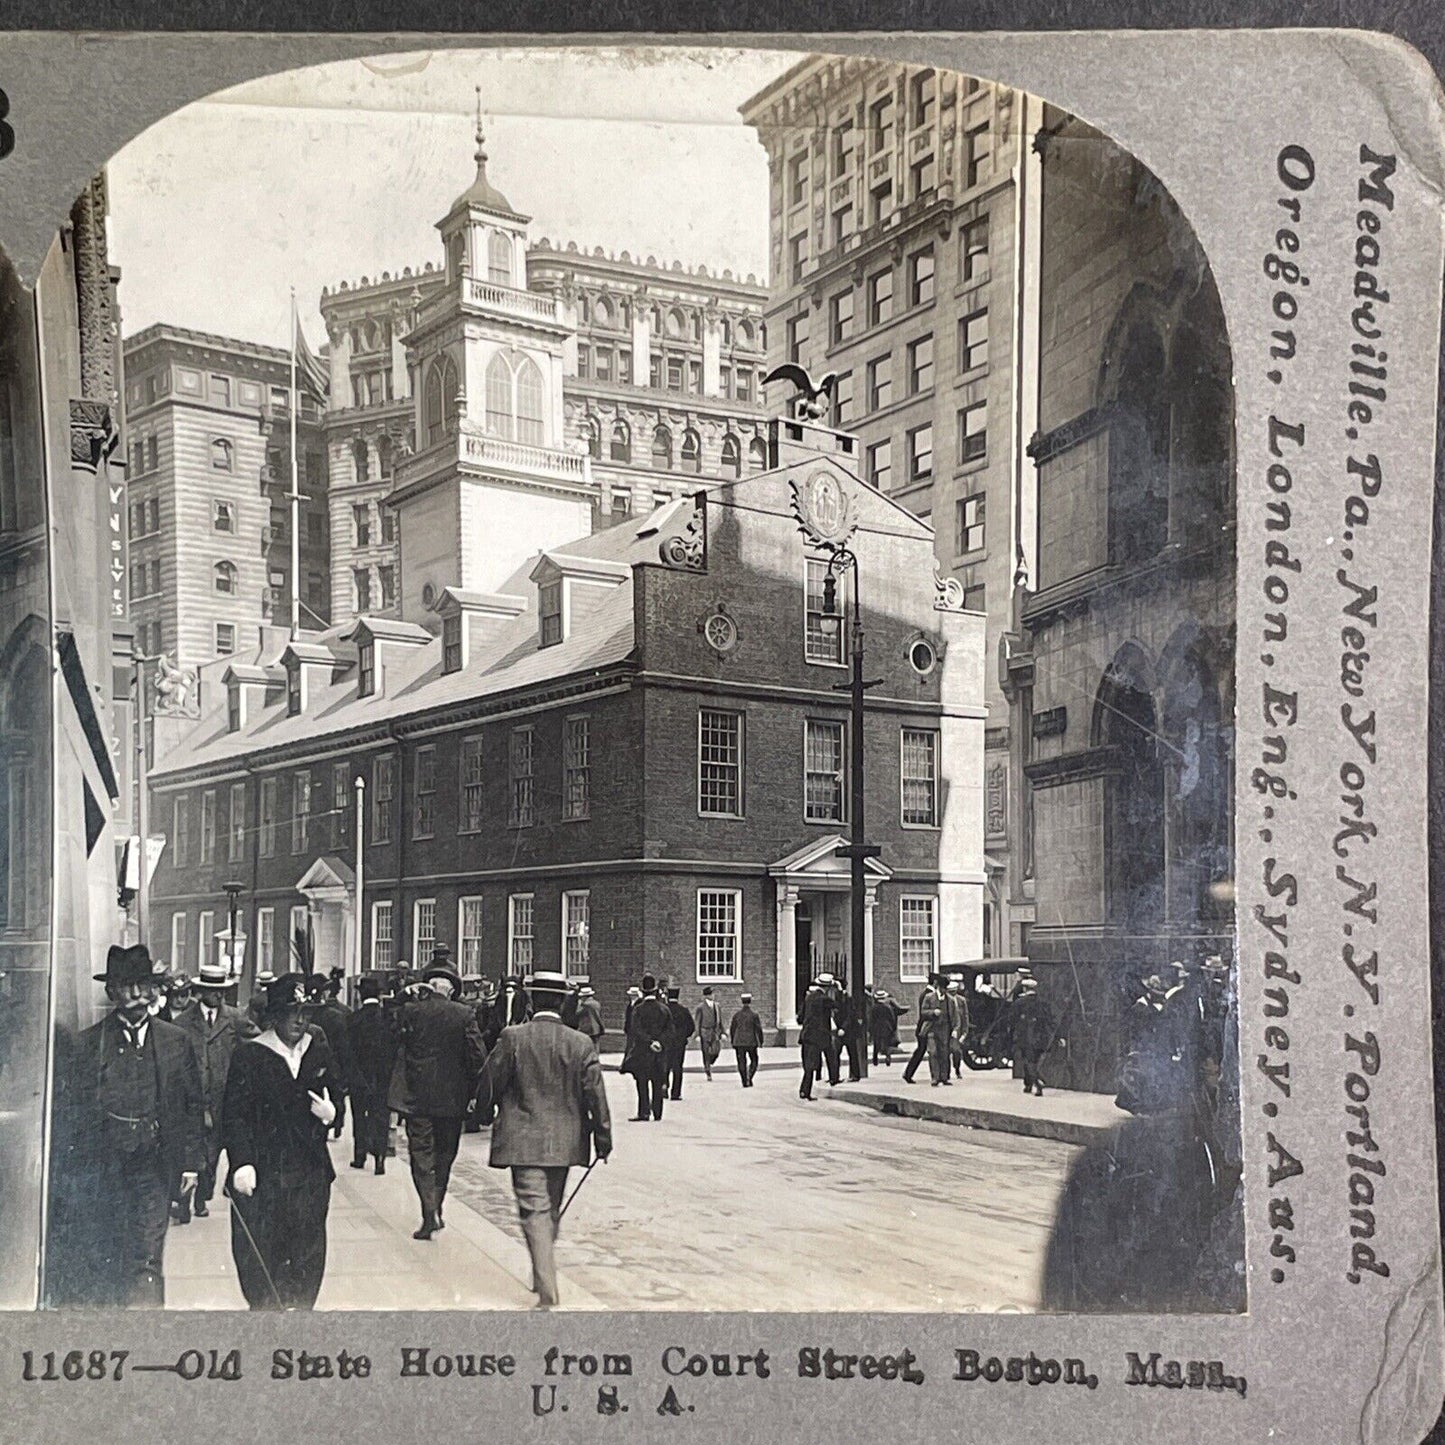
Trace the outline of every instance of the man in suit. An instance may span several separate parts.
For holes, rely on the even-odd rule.
[[[934,1051],[946,1061],[947,1035],[947,1008],[941,974],[931,974],[927,985],[920,996],[915,1050],[904,1070],[903,1082],[912,1084],[919,1065],[928,1057],[932,1081],[935,1085],[946,1081],[947,1070],[938,1068]]]
[[[405,1119],[412,1177],[422,1210],[422,1223],[412,1236],[425,1242],[444,1226],[442,1209],[467,1110],[472,1100],[486,1052],[474,1010],[459,1001],[462,981],[444,956],[423,971],[423,996],[401,1007],[399,1019],[400,1052],[391,1083],[388,1106]]]
[[[731,1018],[729,1025],[729,1038],[734,1050],[740,1077],[744,1088],[751,1088],[758,1065],[758,1051],[763,1042],[763,1032],[760,1018],[751,1007],[752,995],[745,992],[741,997],[741,1005]]]
[[[309,1021],[325,1033],[334,1063],[333,1098],[337,1111],[332,1127],[332,1138],[340,1138],[343,1132],[352,1067],[348,1027],[350,1012],[339,1000],[340,979],[333,976],[329,980],[315,974],[310,980],[311,1007],[309,1011]]]
[[[578,991],[577,1017],[573,1026],[588,1037],[600,1054],[601,1040],[606,1032],[599,1003],[594,990],[589,986],[583,984]]]
[[[670,1098],[675,1101],[682,1098],[683,1074],[687,1043],[694,1031],[695,1024],[691,1012],[680,1003],[680,988],[670,986],[666,991],[666,1005],[671,1021],[671,1030],[665,1051],[667,1080],[670,1086]]]
[[[504,979],[500,994],[493,1002],[486,1031],[485,1040],[488,1050],[493,1049],[504,1028],[525,1021],[529,1015],[527,1001],[522,985],[522,979],[515,975],[509,975]]]
[[[175,1021],[187,1031],[195,1048],[201,1076],[205,1154],[194,1198],[194,1215],[207,1218],[215,1186],[220,1153],[222,1108],[230,1065],[237,1046],[260,1032],[245,1013],[223,1001],[234,981],[225,963],[203,962],[195,979],[196,1001]]]
[[[562,1022],[560,1011],[569,985],[562,974],[538,973],[530,982],[534,1013],[528,1022],[506,1028],[484,1069],[478,1099],[482,1119],[492,1124],[490,1166],[510,1169],[522,1228],[530,1255],[538,1309],[550,1309],[559,1302],[555,1263],[555,1242],[570,1167],[590,1165],[594,1144],[598,1158],[605,1160],[612,1150],[611,1125],[600,1061],[590,1039]]]
[[[196,1053],[185,1030],[151,1014],[159,983],[148,949],[141,944],[109,948],[105,973],[96,975],[114,1008],[100,1022],[60,1045],[56,1066],[54,1108],[58,1295],[74,1305],[160,1307],[164,1304],[163,1258],[171,1198],[194,1189],[204,1160],[201,1077]]]
[[[668,1047],[673,1025],[672,1016],[667,1005],[659,995],[656,978],[649,974],[641,979],[642,995],[631,1009],[630,1065],[637,1087],[637,1121],[661,1120],[667,1091]]]
[[[949,1055],[948,1060],[952,1077],[962,1077],[963,1043],[968,1031],[970,1021],[966,994],[964,990],[962,980],[951,976],[946,987],[946,999],[949,1011]]]
[[[803,1076],[799,1092],[800,1098],[811,1101],[813,1097],[813,1087],[829,1059],[835,1027],[835,1007],[830,991],[833,985],[832,975],[825,973],[818,976],[805,995],[802,1015],[800,1040],[802,1056]],[[837,1083],[835,1073],[830,1081]]]
[[[720,1008],[713,996],[713,987],[705,986],[702,992],[702,1000],[694,1012],[695,1031],[698,1037],[707,1080],[712,1081],[712,1065],[720,1054],[723,1036],[723,1024]]]
[[[266,990],[265,1029],[235,1050],[222,1110],[222,1134],[230,1171],[227,1185],[232,1201],[232,1251],[242,1291],[251,1310],[313,1309],[324,1275],[327,1245],[326,1226],[333,1172],[327,1145],[328,1132],[336,1116],[336,1070],[324,1032],[307,1024],[307,978],[296,972],[271,981]]]
[[[397,1036],[390,1013],[382,1006],[383,980],[375,974],[362,977],[359,982],[360,1006],[346,1020],[351,1063],[350,1086],[353,1132],[353,1169],[365,1169],[368,1155],[373,1158],[375,1175],[384,1175],[390,1117],[387,1098],[398,1047]]]

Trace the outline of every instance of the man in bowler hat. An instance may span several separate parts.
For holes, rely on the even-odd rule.
[[[632,1007],[629,1064],[637,1087],[637,1108],[636,1121],[661,1120],[666,1092],[668,1061],[667,1051],[672,1033],[672,1017],[667,1005],[659,995],[656,978],[648,973],[641,980],[642,996]]]
[[[159,982],[147,947],[110,947],[104,974],[95,974],[113,1007],[101,1021],[59,1047],[65,1051],[57,1059],[54,1108],[57,1215],[54,1236],[58,1301],[80,1305],[160,1308],[164,1303],[163,1255],[172,1197],[193,1190],[204,1161],[201,1077],[196,1055],[186,1031],[152,1014]]]
[[[228,1157],[233,1257],[243,1293],[251,1310],[312,1309],[322,1284],[327,1250],[326,1226],[333,1172],[327,1145],[328,1132],[337,1114],[337,1072],[325,1034],[307,1021],[308,991],[305,976],[295,972],[273,980],[266,988],[265,1029],[235,1051],[227,1083],[222,1118],[223,1143]]]
[[[352,1169],[365,1169],[368,1156],[374,1158],[374,1173],[384,1175],[389,1133],[390,1115],[387,1099],[398,1047],[397,1035],[390,1012],[382,1006],[383,980],[373,973],[359,979],[360,1005],[346,1020],[351,1056],[350,1094],[352,1109],[353,1145]]]
[[[460,1002],[461,979],[443,952],[424,972],[421,997],[402,1006],[398,1020],[400,1051],[390,1086],[389,1107],[405,1119],[412,1177],[422,1210],[422,1223],[412,1236],[425,1242],[444,1227],[442,1209],[468,1106],[472,1102],[486,1052],[474,1009]]]
[[[505,1028],[483,1071],[478,1100],[480,1117],[492,1124],[490,1163],[494,1168],[510,1168],[522,1229],[529,1249],[538,1308],[549,1309],[558,1303],[554,1245],[570,1167],[590,1165],[594,1144],[598,1158],[606,1160],[612,1149],[611,1124],[601,1067],[595,1047],[583,1033],[564,1024],[560,1013],[569,985],[565,977],[557,973],[537,973],[531,981],[533,1013],[529,1021]]]

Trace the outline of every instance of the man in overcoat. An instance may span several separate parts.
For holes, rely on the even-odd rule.
[[[113,1007],[103,1019],[74,1038],[58,1040],[55,1078],[53,1170],[58,1204],[54,1240],[58,1296],[75,1305],[160,1308],[164,1303],[163,1255],[172,1198],[194,1189],[205,1155],[202,1131],[203,1104],[199,1063],[186,1031],[152,1014],[159,981],[146,946],[110,947],[104,974],[97,974]]]
[[[672,1016],[666,1003],[659,995],[656,978],[648,973],[641,979],[642,995],[632,1007],[628,1064],[636,1082],[637,1094],[637,1121],[661,1120],[667,1088],[668,1048],[673,1026]]]
[[[538,973],[531,981],[533,1013],[529,1022],[506,1027],[484,1068],[477,1104],[483,1120],[492,1124],[490,1162],[493,1168],[510,1168],[522,1229],[528,1246],[539,1309],[551,1308],[559,1302],[555,1263],[555,1244],[570,1167],[590,1165],[594,1145],[598,1158],[606,1160],[612,1149],[610,1117],[598,1054],[587,1036],[563,1023],[560,1012],[568,985],[562,974]]]
[[[336,1116],[336,1069],[325,1033],[307,1023],[308,991],[306,977],[295,972],[273,980],[266,988],[265,1026],[259,1035],[241,1045],[232,1058],[222,1113],[222,1140],[228,1159],[233,1257],[243,1293],[251,1310],[313,1309],[322,1282],[327,1254],[326,1226],[333,1172],[327,1144],[329,1130]]]
[[[578,991],[578,998],[576,1020],[572,1026],[589,1038],[600,1054],[601,1041],[606,1031],[602,1016],[601,1007],[597,999],[595,991],[589,985],[582,985]]]
[[[353,1152],[351,1167],[364,1170],[368,1156],[374,1158],[374,1173],[384,1175],[390,1122],[388,1093],[398,1048],[397,1035],[390,1012],[382,1005],[384,985],[380,977],[372,973],[359,979],[360,1006],[347,1019],[347,1031],[351,1057],[350,1092],[352,1110]]]
[[[460,1002],[461,979],[446,959],[431,964],[422,974],[426,988],[419,999],[405,1004],[399,1012],[400,1052],[393,1072],[388,1101],[390,1109],[403,1116],[406,1125],[412,1177],[422,1210],[422,1224],[412,1237],[427,1241],[444,1226],[442,1210],[468,1107],[472,1101],[486,1051],[474,1009]]]
[[[332,1138],[340,1138],[343,1131],[352,1070],[348,1023],[351,1011],[339,1000],[340,980],[334,977],[322,978],[318,973],[309,980],[311,1003],[308,1022],[324,1031],[331,1051],[335,1070],[333,1100],[338,1110],[332,1128]]]
[[[692,1014],[680,1001],[680,988],[668,987],[666,991],[666,1007],[670,1016],[671,1029],[665,1050],[667,1078],[671,1100],[680,1100],[682,1095],[683,1078],[687,1044],[694,1031],[695,1026]]]
[[[699,1040],[702,1059],[707,1079],[712,1080],[712,1066],[720,1054],[723,1038],[723,1023],[720,1007],[713,996],[713,987],[705,986],[702,992],[702,999],[694,1012],[695,1031]]]
[[[218,1164],[222,1146],[222,1108],[231,1061],[238,1045],[260,1032],[250,1018],[238,1008],[225,1002],[226,991],[235,983],[225,962],[202,962],[194,983],[196,1001],[176,1020],[191,1037],[199,1065],[203,1098],[203,1130],[205,1153],[194,1198],[194,1215],[206,1218],[216,1185]]]
[[[943,975],[930,974],[928,983],[920,996],[917,1031],[917,1045],[903,1073],[903,1082],[912,1084],[918,1067],[925,1055],[928,1059],[932,1082],[935,1086],[949,1083],[948,1039],[950,1020]]]
[[[835,1022],[835,1004],[830,992],[833,982],[832,975],[825,973],[817,977],[806,993],[802,1012],[800,1040],[803,1072],[799,1093],[800,1098],[812,1101],[814,1084],[828,1063],[833,1045]],[[829,1081],[836,1082],[836,1074],[832,1074]]]
[[[734,1050],[739,1074],[744,1088],[752,1087],[758,1064],[758,1051],[763,1043],[763,1031],[760,1018],[752,1008],[752,995],[745,993],[741,995],[740,1006],[731,1019],[729,1025],[729,1038]]]

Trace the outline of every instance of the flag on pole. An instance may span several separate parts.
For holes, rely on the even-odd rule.
[[[329,388],[329,375],[327,369],[317,356],[311,351],[297,316],[294,321],[294,350],[297,366],[313,390],[321,397],[325,397]]]

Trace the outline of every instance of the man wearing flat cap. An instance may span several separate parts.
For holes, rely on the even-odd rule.
[[[594,1145],[598,1158],[606,1160],[612,1149],[611,1125],[601,1067],[595,1047],[583,1033],[562,1023],[561,1010],[569,982],[561,973],[537,973],[530,982],[533,1010],[530,1021],[505,1028],[483,1071],[477,1102],[483,1122],[492,1123],[490,1165],[510,1169],[522,1228],[530,1254],[538,1308],[547,1309],[559,1303],[555,1263],[555,1243],[570,1167],[590,1165]]]
[[[444,1226],[442,1210],[467,1111],[472,1101],[487,1052],[474,1009],[460,1002],[461,980],[444,950],[439,950],[422,976],[421,996],[403,1005],[398,1016],[399,1053],[390,1086],[389,1108],[405,1118],[412,1176],[422,1211],[422,1223],[412,1236],[425,1242]]]
[[[164,1301],[163,1257],[171,1199],[194,1189],[203,1161],[201,1072],[188,1034],[150,1011],[158,996],[158,976],[147,947],[110,947],[104,974],[97,974],[113,1007],[101,1021],[70,1040],[58,1040],[54,1110],[57,1214],[54,1233],[56,1302],[97,1306],[163,1307]]]
[[[328,1132],[336,1116],[337,1072],[324,1032],[308,1024],[308,981],[294,972],[275,979],[266,987],[265,1026],[259,1035],[237,1048],[231,1063],[222,1113],[222,1138],[228,1161],[233,1255],[242,1291],[251,1310],[309,1310],[314,1306],[324,1275],[327,1246],[326,1226],[333,1172],[327,1145]]]

